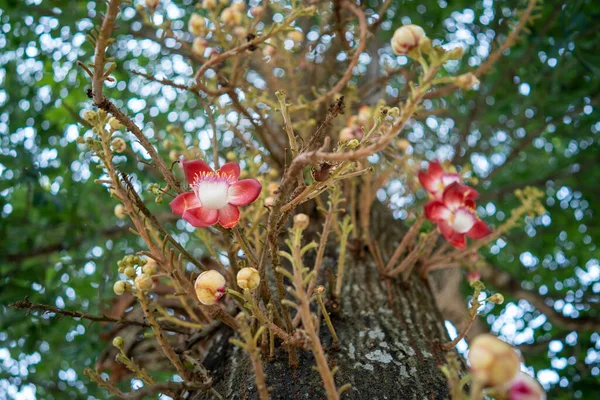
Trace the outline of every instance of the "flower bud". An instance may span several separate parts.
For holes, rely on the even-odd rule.
[[[339,138],[340,141],[349,141],[355,139],[354,130],[353,128],[349,127],[345,127],[340,131]]]
[[[208,10],[212,10],[216,8],[217,4],[217,1],[215,0],[203,0],[202,5],[203,8]]]
[[[189,32],[195,35],[201,35],[205,30],[206,23],[204,17],[198,14],[194,13],[193,13],[190,18],[189,22],[188,23],[188,28]]]
[[[462,89],[466,90],[470,90],[476,85],[480,83],[480,82],[476,76],[472,73],[466,73],[456,77],[455,82],[456,86],[457,86]]]
[[[358,121],[361,126],[368,126],[372,125],[372,120],[373,114],[371,109],[368,105],[364,105],[360,107],[358,114]]]
[[[169,153],[169,159],[172,161],[178,161],[179,159],[180,153],[176,150],[171,150]]]
[[[120,280],[114,283],[113,290],[116,295],[121,295],[127,290],[127,286],[125,281]]]
[[[245,289],[254,290],[259,286],[260,280],[260,276],[258,271],[255,268],[247,267],[240,270],[237,275],[237,283],[240,288]]]
[[[486,301],[491,302],[498,305],[503,304],[504,300],[504,296],[502,295],[503,294],[497,293],[490,296],[486,299]]]
[[[410,146],[410,142],[408,140],[404,139],[399,139],[396,143],[397,146],[400,151],[405,152],[409,149]]]
[[[250,11],[251,15],[255,18],[261,18],[264,12],[264,7],[262,6],[256,6],[250,9]]]
[[[118,336],[114,338],[112,343],[114,344],[112,345],[118,348],[120,348],[122,347],[124,343],[124,339],[120,336]]]
[[[473,376],[485,385],[494,387],[507,384],[514,378],[519,369],[520,360],[518,355],[510,345],[490,334],[483,334],[476,337],[471,343],[468,358]]]
[[[320,295],[324,294],[325,290],[324,286],[320,285],[315,288],[315,293],[319,295]]]
[[[221,20],[225,25],[234,26],[239,25],[241,22],[242,18],[242,14],[236,9],[232,7],[227,7],[222,11],[221,16]]]
[[[448,51],[447,54],[448,59],[453,60],[457,60],[462,58],[464,54],[464,49],[460,46],[458,46]]]
[[[247,33],[246,29],[242,26],[237,26],[233,29],[233,34],[239,39],[241,40],[245,39],[248,34]]]
[[[235,10],[239,12],[244,12],[246,8],[246,6],[245,2],[241,1],[242,2],[238,2],[231,5],[231,7]]]
[[[508,400],[546,400],[546,395],[543,389],[537,380],[533,378],[525,372],[520,371],[512,381],[507,386],[507,394]]]
[[[127,216],[127,212],[126,214],[125,207],[121,204],[117,204],[114,209],[114,213],[117,218],[122,220],[126,218]]]
[[[394,34],[392,38],[391,43],[392,49],[395,54],[400,55],[406,54],[407,52],[419,44],[419,42],[422,38],[426,36],[425,31],[419,25],[405,25],[397,29]]]
[[[146,273],[142,273],[136,277],[134,282],[136,287],[141,290],[147,290],[151,289],[153,285],[153,281],[151,277],[147,274]]]
[[[293,31],[288,32],[287,37],[288,38],[292,40],[296,43],[301,43],[304,39],[304,33],[301,31],[297,30],[293,30]]]
[[[157,263],[154,259],[150,258],[147,258],[145,264],[142,269],[142,272],[149,275],[155,275],[157,272]]]
[[[209,271],[202,272],[195,281],[195,290],[199,301],[205,305],[213,305],[224,295],[226,282],[224,277],[217,270],[207,270]]]
[[[293,222],[293,227],[296,229],[304,230],[308,227],[310,220],[310,218],[305,214],[301,213],[294,215]]]
[[[226,154],[226,159],[229,161],[233,161],[237,158],[235,152],[231,151]]]
[[[85,110],[83,114],[83,119],[89,123],[91,124],[95,124],[97,121],[97,112],[93,110]]]
[[[111,142],[111,146],[113,150],[117,153],[123,153],[126,149],[127,148],[126,143],[123,138],[117,137],[118,138],[114,138]]]
[[[132,279],[136,277],[136,271],[134,267],[129,266],[124,269],[124,273],[128,278]]]
[[[204,38],[200,37],[196,37],[193,42],[192,47],[193,52],[197,55],[201,57],[203,56],[208,46],[208,43]]]
[[[481,276],[481,274],[477,271],[468,271],[466,275],[466,278],[468,282],[471,282],[480,280]]]
[[[265,206],[269,206],[268,207],[272,206],[274,202],[274,198],[272,196],[268,196],[265,200]]]
[[[111,117],[109,120],[109,126],[114,130],[119,130],[123,128],[123,124],[116,118],[115,117]]]
[[[273,57],[275,56],[277,51],[275,47],[271,45],[267,45],[263,50],[263,55],[266,57]]]

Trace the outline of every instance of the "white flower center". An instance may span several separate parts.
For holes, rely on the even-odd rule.
[[[462,233],[466,233],[472,228],[476,221],[474,215],[463,209],[458,209],[454,214],[454,218],[452,222],[452,227],[455,232]]]
[[[227,205],[227,196],[229,185],[227,182],[212,182],[208,181],[206,182],[199,182],[195,189],[196,194],[200,201],[202,206],[207,209],[219,209]]]

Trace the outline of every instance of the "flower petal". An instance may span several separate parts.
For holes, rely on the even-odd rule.
[[[475,239],[479,239],[491,234],[492,231],[487,224],[483,221],[478,219],[471,229],[467,232],[466,231],[466,235],[470,238]]]
[[[454,210],[461,206],[465,205],[465,202],[475,200],[479,196],[478,192],[474,189],[468,186],[455,182],[445,188],[443,195],[443,202],[449,209]]]
[[[463,234],[471,230],[477,221],[477,216],[474,210],[463,207],[459,207],[454,213],[454,217],[452,220],[452,229],[458,233]]]
[[[218,210],[218,219],[220,224],[225,228],[231,228],[237,225],[239,221],[240,217],[240,212],[237,206],[232,205],[228,205]]]
[[[236,162],[230,162],[225,164],[220,168],[218,172],[224,174],[225,174],[232,176],[236,181],[239,177],[240,173],[240,168],[238,163]]]
[[[197,176],[203,172],[214,172],[212,168],[208,164],[202,160],[196,160],[186,161],[185,158],[182,162],[182,167],[187,181],[191,186],[195,181]]]
[[[216,223],[218,219],[218,210],[214,209],[208,209],[201,207],[198,207],[186,210],[183,215],[183,219],[189,222],[194,227],[202,228],[210,226]]]
[[[191,208],[195,208],[201,206],[200,202],[196,195],[192,192],[187,192],[179,195],[172,201],[170,203],[171,208],[172,212],[179,215],[183,215],[186,210]]]
[[[454,247],[458,249],[464,249],[466,246],[466,242],[465,235],[454,231],[447,221],[440,221],[438,224],[438,228],[445,239]]]
[[[255,179],[245,179],[236,182],[232,184],[229,188],[228,195],[228,203],[234,206],[241,206],[246,205],[251,203],[258,198],[262,189],[262,185]]]
[[[440,180],[444,172],[441,166],[438,162],[431,162],[427,172],[420,171],[418,174],[418,178],[423,187],[428,191],[434,193],[440,190]]]
[[[450,216],[451,212],[442,202],[436,200],[432,200],[425,204],[424,208],[426,217],[430,220],[436,222],[443,220],[447,220]]]
[[[455,173],[444,173],[441,177],[441,181],[445,188],[455,182],[460,182],[461,178],[459,174]]]

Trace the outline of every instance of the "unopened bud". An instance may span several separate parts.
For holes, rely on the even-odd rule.
[[[471,282],[480,280],[481,276],[481,274],[477,271],[468,271],[466,275],[466,278],[468,282]]]
[[[397,146],[400,151],[405,152],[410,148],[410,143],[408,140],[404,139],[399,139],[396,143]]]
[[[309,225],[310,219],[306,214],[301,213],[294,215],[293,221],[293,225],[295,229],[305,230]]]
[[[247,34],[246,28],[245,28],[242,26],[237,26],[233,29],[233,33],[238,39],[242,40],[246,38]]]
[[[242,19],[242,14],[236,9],[232,7],[227,7],[222,11],[221,16],[221,21],[226,25],[232,26],[236,26],[240,24]]]
[[[473,377],[483,383],[484,385],[494,387],[507,384],[515,377],[519,369],[520,360],[518,355],[510,345],[490,334],[483,334],[476,337],[471,343],[468,357]]]
[[[147,290],[151,289],[153,285],[153,281],[149,274],[145,274],[147,273],[142,273],[136,277],[134,282],[136,287],[141,290]]]
[[[320,295],[324,294],[325,290],[324,286],[320,285],[315,288],[315,293],[319,295]]]
[[[466,90],[470,90],[476,85],[480,83],[480,82],[476,76],[472,73],[466,73],[456,77],[455,82],[456,86],[457,86],[462,89]]]
[[[349,127],[345,127],[340,131],[339,138],[340,141],[349,141],[355,139],[354,130],[353,128]]]
[[[274,198],[272,196],[268,196],[265,200],[265,206],[269,206],[268,207],[272,206],[274,202]]]
[[[216,8],[217,4],[217,1],[215,0],[203,0],[202,5],[203,8],[208,10],[212,10]]]
[[[171,150],[169,153],[169,158],[171,161],[175,161],[179,160],[180,153],[176,150]]]
[[[485,300],[499,305],[503,304],[504,300],[504,296],[502,294],[498,293],[497,293],[490,296]]]
[[[200,35],[204,33],[206,28],[206,23],[204,17],[198,14],[194,13],[193,13],[190,18],[189,22],[188,23],[188,28],[189,32],[195,35]]]
[[[195,281],[195,290],[199,301],[205,305],[213,305],[224,295],[226,282],[224,277],[217,270],[207,270],[209,271],[202,272]]]
[[[242,2],[238,2],[231,5],[232,8],[239,12],[244,12],[246,8],[246,6],[245,2],[241,1]]]
[[[124,269],[124,273],[128,278],[132,279],[136,277],[136,271],[134,267],[129,266]]]
[[[109,120],[109,126],[114,130],[119,130],[123,128],[123,124],[116,118],[115,117],[111,117]]]
[[[116,295],[121,295],[127,290],[127,286],[125,281],[120,281],[122,280],[115,282],[114,287],[113,285],[113,290]]]
[[[114,209],[114,213],[117,218],[122,220],[126,218],[127,216],[127,212],[126,214],[125,207],[121,204],[117,204]]]
[[[425,31],[419,25],[405,25],[397,29],[394,34],[391,41],[392,50],[393,50],[395,54],[400,55],[406,54],[410,50],[419,44],[419,42],[422,38],[426,36]]]
[[[151,276],[156,274],[157,272],[157,263],[154,259],[150,258],[147,258],[145,264],[142,269],[142,272],[147,274]]]
[[[95,124],[97,121],[97,112],[93,110],[85,110],[83,114],[83,119],[89,123],[91,124]]]
[[[124,344],[124,339],[120,336],[118,336],[114,338],[112,343],[114,344],[112,345],[118,348],[122,348],[122,347]]]
[[[240,288],[245,289],[254,290],[259,286],[260,280],[260,275],[257,269],[249,267],[247,267],[240,270],[237,275],[237,283]]]
[[[447,54],[448,59],[455,60],[461,59],[462,58],[464,54],[464,49],[460,46],[458,46],[448,51]]]
[[[304,39],[304,33],[301,31],[297,30],[293,30],[293,31],[288,32],[287,37],[288,38],[292,40],[296,43],[301,43]]]
[[[193,42],[192,47],[193,52],[197,55],[201,57],[203,56],[208,46],[208,43],[204,38],[200,37],[196,37]]]
[[[231,151],[226,154],[226,159],[229,161],[233,161],[237,159],[235,152]]]
[[[267,45],[263,50],[263,55],[266,57],[273,57],[275,56],[277,51],[275,47],[271,45]]]
[[[252,8],[251,9],[250,11],[251,15],[255,18],[261,18],[264,12],[264,7],[262,6],[256,6]]]
[[[118,138],[114,138],[111,142],[111,146],[113,150],[117,153],[122,153],[126,150],[127,146],[126,143],[123,138],[117,137]]]
[[[546,400],[546,394],[538,381],[523,371],[520,371],[510,383],[506,386],[508,400]]]

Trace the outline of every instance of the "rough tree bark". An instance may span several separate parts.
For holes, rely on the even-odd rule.
[[[389,281],[381,277],[370,256],[358,257],[348,254],[344,277],[344,286],[339,313],[332,313],[332,320],[340,341],[340,350],[332,350],[332,339],[324,322],[320,325],[320,336],[331,366],[340,367],[335,377],[337,387],[349,382],[353,387],[342,395],[342,399],[449,399],[446,379],[438,367],[445,362],[445,353],[438,344],[449,341],[442,316],[439,311],[429,282],[422,279],[415,272],[405,284],[399,279]],[[280,351],[273,361],[264,363],[271,399],[326,399],[325,393],[311,353],[307,351],[299,351],[300,362],[298,368],[292,370],[288,365],[287,353]],[[227,399],[258,399],[252,367],[245,353],[238,348],[226,345],[227,333],[223,332],[222,346],[216,346],[206,363],[212,370],[216,388]],[[388,239],[383,241],[398,241],[402,236],[396,236],[395,240],[390,240],[391,225],[403,225],[400,221],[391,222],[391,217],[378,225],[386,228],[383,234]],[[336,256],[325,260],[325,265],[335,265]]]

